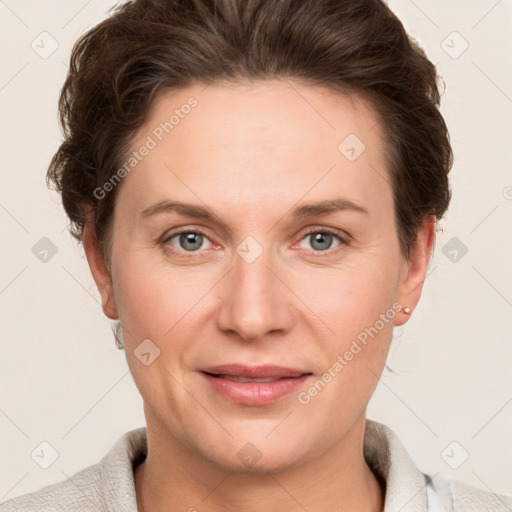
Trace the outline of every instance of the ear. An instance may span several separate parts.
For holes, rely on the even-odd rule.
[[[87,259],[92,275],[100,294],[102,303],[102,308],[105,315],[109,318],[114,320],[118,318],[112,283],[112,279],[103,254],[99,246],[91,216],[88,215],[83,231],[82,238],[83,245]]]
[[[422,224],[418,232],[416,245],[411,248],[410,255],[406,262],[398,288],[397,295],[397,300],[404,308],[406,307],[413,311],[419,302],[431,255],[435,238],[435,230],[436,222],[435,217],[428,217]],[[402,312],[395,316],[394,326],[400,326],[407,322],[409,315]]]

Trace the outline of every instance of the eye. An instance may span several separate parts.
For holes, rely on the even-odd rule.
[[[330,229],[322,228],[313,228],[307,232],[301,241],[304,240],[309,239],[312,247],[314,251],[319,252],[326,252],[330,250],[332,246],[334,237],[339,241],[338,245],[334,250],[342,245],[348,245],[348,240],[335,231]]]
[[[169,244],[175,249],[176,245],[170,242],[175,238],[177,242],[177,249],[187,252],[196,252],[202,248],[204,242],[208,239],[204,233],[200,230],[196,229],[183,230],[170,235],[163,240],[163,244]]]
[[[196,228],[192,229],[187,229],[175,232],[167,236],[162,240],[162,244],[166,246],[171,245],[171,252],[182,252],[189,253],[200,252],[199,250],[204,247],[205,240],[210,244],[210,248],[213,246],[204,232],[199,229]],[[334,251],[341,246],[350,244],[348,238],[343,236],[335,230],[324,228],[312,228],[302,237],[301,242],[309,238],[313,251],[318,252],[331,252],[331,248],[333,243],[333,238],[338,240],[338,246],[333,249]]]

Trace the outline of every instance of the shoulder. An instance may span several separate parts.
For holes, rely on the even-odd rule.
[[[0,504],[0,511],[5,512],[33,512],[37,511],[46,512],[82,512],[94,510],[104,510],[99,501],[98,490],[101,484],[101,471],[100,462],[82,470],[66,480],[46,486],[32,493],[19,496]]]
[[[133,466],[147,455],[147,437],[146,428],[142,427],[126,433],[119,438],[113,447],[99,462],[80,471],[60,482],[43,487],[35,492],[16,497],[0,504],[0,512],[102,512],[106,511],[127,512],[137,512],[135,490],[133,476]]]
[[[445,476],[439,475],[433,481],[433,486],[438,495],[444,496],[444,489],[449,489],[451,496],[451,502],[454,512],[512,512],[512,496],[497,494],[493,492],[473,487],[457,480],[453,480]]]
[[[498,494],[471,486],[452,479],[449,483],[451,487],[455,511],[480,511],[499,512],[512,511],[512,496],[507,496],[503,494]]]
[[[365,457],[372,468],[386,483],[385,512],[397,511],[458,512],[512,512],[512,496],[497,494],[489,490],[483,490],[450,478],[442,473],[437,473],[433,475],[427,474],[417,467],[405,448],[391,428],[381,423],[367,419],[364,443]]]

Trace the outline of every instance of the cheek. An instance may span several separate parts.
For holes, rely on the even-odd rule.
[[[345,414],[350,410],[355,411],[368,400],[376,386],[386,360],[392,336],[394,319],[396,315],[395,293],[399,269],[397,262],[390,257],[384,267],[382,257],[368,253],[352,262],[347,261],[342,267],[322,273],[318,272],[313,279],[301,280],[300,290],[296,293],[301,297],[307,297],[307,305],[314,314],[311,320],[312,329],[318,333],[325,332],[324,336],[315,336],[325,357],[322,362],[326,370],[316,388],[321,389],[322,396],[317,403],[343,403],[347,408],[341,414]],[[318,391],[311,389],[313,395]]]
[[[188,357],[190,334],[198,323],[196,318],[194,323],[193,305],[201,297],[188,297],[181,287],[187,279],[169,271],[157,270],[147,263],[126,257],[118,269],[115,284],[115,292],[119,318],[123,327],[123,336],[127,361],[134,380],[141,394],[151,407],[169,400],[174,403],[180,403],[179,388],[172,377],[179,375],[182,367],[187,365],[184,360]],[[150,353],[146,361],[148,365],[144,364],[144,353]]]
[[[381,261],[367,254],[366,258],[362,257],[357,261],[348,261],[336,268],[324,269],[309,274],[306,280],[303,275],[296,274],[294,282],[294,291],[298,297],[302,298],[311,312],[317,319],[326,331],[327,336],[332,335],[332,338],[346,340],[356,337],[360,332],[374,324],[383,314],[394,315],[393,303],[395,299],[398,279],[398,266],[391,264],[383,268]],[[379,323],[380,330],[387,330]]]
[[[208,294],[218,277],[210,272],[199,272],[193,268],[183,269],[171,268],[168,262],[154,264],[154,260],[143,257],[138,251],[133,251],[131,256],[127,254],[118,264],[114,282],[117,311],[122,325],[126,332],[125,344],[133,349],[138,343],[147,338],[153,340],[162,351],[172,344],[174,354],[182,354],[180,343],[186,344],[187,335],[198,329],[205,314],[205,308],[208,304]]]
[[[301,396],[299,402],[318,411],[329,411],[329,420],[336,428],[342,423],[354,420],[362,413],[377,385],[386,361],[391,341],[393,329],[393,321],[397,313],[393,306],[394,302],[393,288],[387,280],[365,279],[359,274],[358,278],[351,279],[347,277],[335,283],[326,279],[324,292],[317,295],[317,302],[312,305],[321,321],[315,320],[317,331],[324,330],[326,336],[315,338],[322,353],[323,372],[313,384]],[[324,329],[323,325],[327,325],[329,330]]]

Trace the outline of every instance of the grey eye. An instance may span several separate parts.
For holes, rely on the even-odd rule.
[[[180,247],[186,250],[195,251],[201,248],[203,240],[203,235],[199,233],[194,233],[191,232],[187,233],[183,233],[179,235],[179,241]]]
[[[312,247],[307,247],[301,246],[301,248],[308,249],[312,248],[312,250],[320,252],[325,252],[333,247],[333,240],[338,240],[338,245],[341,245],[344,241],[340,236],[327,230],[317,229],[306,234],[301,241],[301,245],[302,244],[304,240],[309,240],[309,245]]]
[[[181,231],[169,236],[165,242],[171,245],[175,249],[187,252],[193,252],[197,251],[203,247],[205,241],[208,241],[208,239],[205,235],[198,231]],[[172,241],[177,238],[177,243]]]
[[[320,251],[329,249],[331,247],[333,239],[333,235],[327,233],[319,232],[317,233],[313,233],[308,235],[310,238],[312,247],[316,250],[320,250]]]

